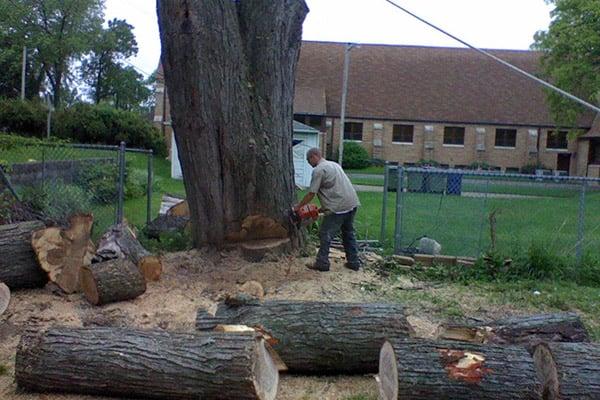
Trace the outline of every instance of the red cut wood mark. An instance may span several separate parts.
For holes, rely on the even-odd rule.
[[[472,384],[479,384],[485,376],[493,372],[491,369],[484,367],[485,357],[479,354],[457,350],[443,349],[438,350],[443,365],[450,379],[457,380]]]

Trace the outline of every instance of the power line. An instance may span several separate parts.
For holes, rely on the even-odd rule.
[[[445,35],[455,40],[469,48],[478,52],[492,59],[529,78],[550,89],[555,91],[568,98],[600,114],[600,108],[543,80],[526,71],[519,68],[484,50],[478,48],[466,42],[422,18],[391,0],[383,0],[391,5],[422,22]]]

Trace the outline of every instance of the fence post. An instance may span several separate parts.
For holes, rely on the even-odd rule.
[[[482,248],[483,240],[485,225],[486,214],[487,208],[488,196],[490,188],[490,178],[486,179],[485,194],[482,204],[479,235],[478,244],[477,254],[475,255],[478,259],[482,253]]]
[[[150,150],[148,154],[147,167],[148,168],[147,175],[147,216],[146,220],[147,226],[151,221],[152,208],[153,182],[153,150]]]
[[[394,251],[395,254],[399,254],[401,252],[402,244],[402,234],[403,200],[403,186],[404,168],[398,166],[397,171],[396,198],[395,238]]]
[[[380,244],[382,247],[385,242],[386,233],[387,205],[387,198],[389,186],[389,165],[386,161],[384,168],[384,178],[383,197],[382,208],[381,221]]]
[[[576,250],[577,264],[581,267],[583,260],[583,245],[585,233],[585,207],[586,197],[587,181],[583,181],[581,186],[579,207],[578,230],[578,234]]]
[[[118,158],[119,162],[118,169],[119,167],[118,186],[118,194],[116,214],[116,224],[119,224],[123,222],[124,214],[124,195],[125,173],[125,155],[126,147],[125,142],[121,142],[119,149],[119,156]]]

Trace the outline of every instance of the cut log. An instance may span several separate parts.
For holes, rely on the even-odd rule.
[[[304,301],[251,301],[246,304],[232,306],[220,302],[214,316],[201,309],[197,317],[197,329],[202,330],[213,330],[218,325],[243,325],[259,328],[270,333],[277,342],[272,345],[291,372],[317,374],[360,373],[371,373],[377,371],[380,347],[386,338],[405,337],[413,332],[407,320],[402,306],[394,304],[333,303]]]
[[[42,287],[48,282],[48,277],[45,271],[41,269],[36,258],[31,242],[33,232],[44,228],[44,224],[38,221],[30,221],[26,222],[0,226],[0,280],[6,284],[12,290],[24,288],[31,288]]]
[[[74,293],[80,289],[79,275],[82,266],[90,264],[95,251],[94,246],[90,239],[93,222],[93,216],[89,214],[77,214],[69,217],[69,229],[54,227],[39,230],[33,233],[31,243],[41,268],[47,272],[50,280],[55,283],[66,293]]]
[[[187,200],[184,200],[174,205],[167,210],[166,215],[176,217],[185,217],[190,218],[190,213],[189,206]]]
[[[241,252],[244,259],[250,262],[260,262],[268,256],[280,256],[290,252],[291,248],[291,242],[289,238],[284,239],[268,239],[248,241],[241,244]]]
[[[540,380],[543,384],[543,390],[544,400],[596,400],[600,399],[600,344],[580,343],[547,343],[537,345],[534,352],[534,358]]]
[[[438,338],[445,340],[456,340],[477,343],[518,344],[532,345],[542,341],[547,342],[586,342],[590,339],[588,333],[579,316],[574,313],[558,313],[554,314],[544,314],[529,316],[518,316],[482,324],[442,324],[438,331]]]
[[[276,221],[272,218],[262,215],[250,215],[244,219],[241,225],[241,230],[238,232],[230,233],[226,238],[228,241],[237,242],[249,241],[267,239],[287,239],[289,236],[287,229],[281,224]]]
[[[127,259],[116,259],[90,265],[83,267],[81,273],[81,284],[83,293],[89,302],[95,305],[101,305],[121,301],[134,299],[142,294],[146,291],[146,282],[139,268]]]
[[[15,370],[15,378],[19,387],[26,390],[40,392],[65,392],[82,394],[159,399],[195,400],[200,399],[249,399],[274,400],[278,384],[278,370],[271,360],[265,340],[254,334],[226,334],[220,333],[198,334],[173,333],[162,331],[145,331],[114,328],[52,328],[45,332],[28,332],[22,337],[17,350]]]
[[[101,237],[96,254],[93,260],[94,263],[101,262],[121,258],[126,258],[133,262],[140,270],[147,282],[159,280],[162,270],[162,265],[159,257],[151,254],[140,243],[131,229],[125,223],[113,226]]]
[[[1,315],[5,312],[9,305],[11,296],[9,287],[4,284],[5,283],[0,282],[0,315]]]
[[[146,230],[148,237],[153,238],[159,239],[162,234],[175,232],[182,231],[186,229],[190,219],[189,217],[182,217],[166,215],[159,215],[157,218],[150,222],[146,228]]]
[[[381,349],[378,382],[380,399],[385,400],[408,399],[413,400],[452,399],[505,400],[522,399],[541,400],[541,386],[537,379],[533,360],[529,353],[522,346],[484,346],[467,343],[449,342],[434,342],[412,339],[386,341]]]

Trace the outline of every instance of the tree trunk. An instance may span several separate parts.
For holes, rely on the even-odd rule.
[[[574,343],[551,343],[537,345],[533,354],[539,377],[543,384],[544,400],[600,400],[600,344]]]
[[[293,171],[292,135],[294,80],[301,42],[302,24],[308,11],[304,0],[257,0],[241,1],[219,0],[191,0],[183,2],[157,0],[159,22],[163,52],[162,59],[171,107],[176,138],[192,220],[192,230],[195,247],[206,243],[224,245],[226,235],[239,231],[245,217],[255,214],[264,214],[287,226],[294,247],[301,245],[301,235],[284,215],[296,201]]]
[[[486,324],[443,324],[438,333],[438,339],[444,339],[466,341],[477,343],[518,344],[535,344],[540,341],[555,342],[585,342],[589,340],[589,335],[579,316],[574,313],[558,313],[556,314],[544,314],[529,316],[519,316],[491,322]]]
[[[135,299],[146,291],[146,281],[139,268],[130,261],[126,259],[116,259],[83,267],[80,274],[82,291],[90,303],[97,305],[101,305],[119,301]]]
[[[249,262],[259,262],[269,256],[275,257],[280,256],[288,252],[291,244],[290,240],[286,238],[287,239],[268,239],[256,240],[245,242],[240,245],[242,257]]]
[[[48,277],[45,271],[41,269],[36,258],[31,242],[33,232],[45,228],[44,224],[38,221],[31,221],[15,224],[0,226],[0,281],[4,282],[10,289],[33,288],[42,287],[48,282]]]
[[[10,302],[11,295],[10,290],[4,283],[0,282],[0,317],[6,310]]]
[[[484,346],[453,342],[431,342],[413,339],[388,341],[382,346],[380,360],[378,382],[381,400],[387,400],[451,400],[469,399],[490,400],[541,399],[541,386],[538,382],[533,360],[526,350],[519,346]]]
[[[201,330],[212,330],[218,325],[245,325],[263,329],[279,342],[272,346],[291,372],[318,374],[359,373],[371,373],[377,371],[380,347],[386,338],[406,337],[413,331],[406,319],[404,309],[401,305],[386,304],[334,303],[295,301],[252,301],[235,306],[220,303],[214,317],[202,310],[198,311],[197,328]]]
[[[223,333],[197,334],[171,333],[163,331],[141,331],[112,328],[54,328],[44,332],[28,332],[22,338],[17,350],[15,370],[15,376],[18,386],[27,390],[39,392],[65,392],[82,394],[159,399],[195,400],[200,399],[257,399],[274,400],[278,383],[278,372],[269,355],[264,340],[254,334],[237,334]]]

